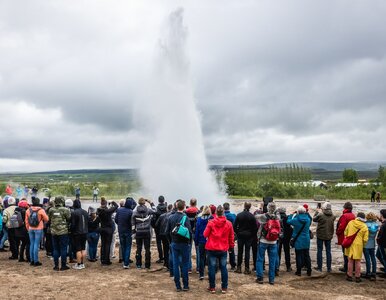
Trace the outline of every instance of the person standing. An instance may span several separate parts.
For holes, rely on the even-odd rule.
[[[256,239],[257,231],[257,227],[256,220],[252,213],[250,213],[251,203],[245,201],[243,212],[239,213],[236,217],[234,224],[234,231],[237,237],[238,251],[237,262],[237,266],[236,273],[241,273],[241,267],[243,259],[243,253],[245,248],[245,269],[244,274],[250,274],[251,272],[249,267],[250,257],[250,251],[252,242],[255,237]]]
[[[267,213],[261,214],[256,215],[256,218],[260,225],[257,235],[259,239],[258,254],[256,266],[256,282],[263,285],[263,275],[264,273],[263,268],[265,256],[265,252],[268,251],[269,265],[269,284],[273,285],[274,283],[276,267],[278,261],[278,257],[277,242],[281,233],[280,218],[275,214],[276,206],[275,202],[270,202],[267,207]]]
[[[131,221],[133,212],[133,208],[135,207],[135,200],[129,197],[125,201],[124,206],[118,209],[115,216],[115,221],[118,226],[118,230],[120,242],[121,251],[122,255],[123,266],[124,270],[129,268],[129,263],[132,244],[132,225]]]
[[[162,239],[160,235],[160,230],[159,226],[156,226],[158,218],[163,214],[167,212],[167,203],[165,203],[165,199],[162,195],[158,197],[158,200],[159,204],[157,205],[155,214],[154,214],[152,219],[152,223],[156,237],[156,241],[159,258],[156,262],[157,263],[164,263],[165,255],[165,253],[162,244]]]
[[[376,191],[373,189],[371,193],[371,203],[375,202]]]
[[[132,216],[132,223],[135,227],[136,241],[137,246],[136,257],[136,267],[141,270],[142,266],[142,248],[145,247],[145,268],[150,270],[151,262],[151,252],[150,248],[151,244],[151,222],[155,209],[154,203],[141,197],[138,201],[138,205]],[[150,204],[151,209],[146,206],[146,202]]]
[[[381,254],[384,261],[384,263],[386,259],[386,255],[384,255],[386,252],[386,209],[382,209],[381,211],[380,209],[380,220],[382,223],[376,239],[378,246],[378,250],[380,250],[380,254]],[[384,264],[384,273],[379,276],[386,279],[386,267]]]
[[[169,206],[168,204],[167,212],[162,214],[159,217],[156,222],[155,227],[158,228],[160,238],[162,243],[163,251],[164,262],[163,266],[165,267],[172,273],[170,269],[170,264],[169,266],[170,258],[169,254],[170,252],[170,242],[169,242],[167,229],[168,219],[171,214],[172,208],[173,210],[173,206],[171,203]]]
[[[76,200],[80,200],[80,192],[81,190],[79,186],[75,188],[75,198]]]
[[[20,227],[19,224],[14,223],[16,222],[11,222],[11,218],[14,216],[16,207],[16,202],[15,198],[9,196],[8,201],[8,207],[4,209],[3,214],[3,223],[7,229],[8,235],[8,239],[10,247],[11,252],[11,256],[9,258],[10,260],[14,260],[18,259],[18,249],[16,243],[15,229],[19,227]]]
[[[94,201],[96,202],[98,201],[99,189],[96,185],[93,189],[93,203]]]
[[[346,202],[343,207],[344,208],[343,213],[339,219],[337,224],[336,231],[337,239],[338,241],[338,245],[342,245],[342,244],[344,237],[344,232],[346,228],[347,225],[350,221],[355,219],[355,215],[352,212],[352,206],[351,202]],[[339,271],[346,273],[347,273],[347,268],[348,260],[347,256],[343,253],[345,253],[345,250],[342,246],[342,250],[344,259],[344,264],[343,268],[340,268]]]
[[[197,206],[197,199],[193,198],[190,201],[190,207],[186,208],[185,212],[190,222],[193,235],[194,237],[197,218],[197,217],[200,212]],[[188,271],[190,275],[192,272],[192,253],[193,241],[190,245],[191,248],[189,252],[190,254]],[[198,272],[199,260],[200,257],[198,253],[198,244],[194,244],[195,251],[196,255],[196,272]]]
[[[177,292],[184,291],[189,291],[188,265],[189,263],[189,252],[192,235],[191,225],[184,212],[185,208],[185,202],[182,200],[178,200],[176,204],[177,211],[173,214],[170,215],[168,223],[167,231],[169,234],[169,239],[171,243],[173,266],[173,274]],[[189,238],[180,235],[176,233],[174,229],[180,224],[184,226],[188,230],[189,234]],[[180,277],[182,277],[183,284],[183,288],[181,289]],[[180,273],[180,268],[181,270],[181,276]]]
[[[96,209],[92,207],[89,207],[88,229],[87,239],[88,247],[88,260],[91,262],[96,262],[97,248],[99,240],[99,230],[100,220],[98,216],[96,214]]]
[[[227,202],[226,201],[223,205],[224,210],[224,214],[227,220],[231,222],[232,224],[233,227],[236,218],[236,215],[230,211],[230,204]],[[231,271],[234,271],[236,268],[236,261],[234,248],[233,248],[229,250],[229,263],[231,267]]]
[[[55,197],[54,204],[55,206],[50,209],[48,214],[49,219],[53,246],[54,268],[55,271],[64,271],[70,268],[66,265],[67,255],[67,248],[69,244],[69,226],[71,219],[71,213],[69,209],[64,206],[65,199],[61,196],[57,196],[59,197]],[[59,270],[59,256],[61,259],[61,267]]]
[[[81,208],[81,203],[79,199],[75,199],[73,205],[74,210],[71,215],[71,230],[73,241],[74,252],[76,253],[76,264],[74,264],[73,269],[79,270],[85,268],[84,262],[86,258],[86,245],[88,229],[88,221],[89,217],[87,211]]]
[[[361,281],[361,260],[363,253],[363,249],[366,244],[368,240],[369,233],[366,224],[365,213],[359,212],[356,219],[349,222],[345,229],[344,233],[345,239],[349,236],[356,235],[354,240],[351,245],[347,248],[345,248],[345,254],[348,258],[347,281],[353,281],[352,274],[353,276],[354,263],[355,265],[355,278],[357,283]]]
[[[278,243],[278,256],[279,262],[278,260],[277,268],[275,274],[278,273],[281,260],[282,249],[284,249],[285,259],[286,269],[287,273],[292,271],[291,263],[290,248],[290,242],[292,235],[293,231],[292,226],[287,223],[288,216],[287,216],[285,207],[280,207],[276,209],[279,215],[281,223],[282,230],[282,234],[279,238]]]
[[[26,220],[25,222],[26,210],[30,207],[25,199],[23,199],[18,203],[18,207],[16,207],[15,212],[19,212],[23,221],[24,224],[18,228],[15,229],[15,233],[16,243],[18,249],[20,245],[20,248],[18,252],[19,254],[19,262],[26,262],[24,261],[30,262],[30,241],[28,233],[27,224]],[[24,257],[24,252],[25,254],[26,260]]]
[[[197,220],[195,233],[194,236],[195,244],[198,245],[200,258],[199,259],[199,279],[202,280],[204,279],[204,272],[206,261],[207,254],[206,251],[205,246],[207,241],[204,235],[204,232],[207,226],[211,213],[209,206],[205,206],[201,215]]]
[[[296,270],[295,274],[301,277],[301,271],[304,266],[307,268],[307,275],[311,276],[312,271],[311,266],[311,261],[309,253],[310,245],[310,238],[309,229],[311,224],[311,220],[307,214],[306,210],[303,206],[299,206],[294,214],[288,216],[287,223],[293,226],[293,233],[292,238],[296,239],[294,244],[296,257]]]
[[[375,252],[375,244],[376,246],[375,240],[379,227],[377,223],[377,216],[373,213],[371,212],[366,215],[366,225],[369,231],[369,237],[367,242],[364,247],[364,254],[366,262],[366,271],[365,278],[369,278],[372,282],[376,280],[376,270],[377,266]]]
[[[226,293],[228,288],[228,273],[226,265],[227,263],[227,253],[229,250],[234,248],[234,233],[232,223],[225,218],[223,208],[221,205],[217,207],[216,212],[217,217],[209,221],[203,234],[207,241],[205,245],[208,255],[208,263],[209,285],[208,289],[211,293],[215,293],[215,278],[217,263],[221,273],[221,289],[222,293]]]
[[[101,197],[101,206],[97,210],[97,216],[99,217],[100,223],[101,250],[100,251],[101,265],[111,265],[110,254],[110,250],[112,239],[113,233],[114,233],[113,229],[114,227],[112,218],[112,214],[118,209],[118,204],[112,200],[111,207],[108,208],[107,204],[108,204],[107,200],[103,197]]]
[[[314,269],[322,273],[323,257],[323,245],[325,246],[326,252],[327,268],[327,272],[331,272],[332,257],[331,256],[331,241],[333,237],[334,233],[334,223],[336,218],[333,214],[331,208],[331,204],[328,202],[324,202],[321,209],[317,209],[312,220],[317,223],[316,235],[317,239],[317,265]]]
[[[40,207],[40,202],[39,198],[35,197],[32,201],[32,206],[26,211],[25,218],[26,230],[27,228],[29,236],[30,244],[30,253],[31,265],[39,266],[42,264],[39,260],[39,245],[42,238],[43,233],[44,223],[48,222],[48,217],[44,209]]]

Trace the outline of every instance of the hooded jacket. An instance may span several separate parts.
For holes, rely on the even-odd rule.
[[[367,220],[366,225],[369,231],[369,235],[368,240],[364,248],[369,249],[374,249],[375,247],[375,240],[379,227],[379,225],[374,221],[368,221]]]
[[[345,255],[349,258],[356,260],[358,260],[362,258],[363,250],[365,244],[367,243],[369,234],[367,226],[363,220],[359,218],[356,218],[356,219],[349,222],[345,229],[344,234],[345,237],[353,235],[357,232],[358,232],[355,239],[351,245],[350,247],[345,249]]]
[[[227,251],[230,249],[234,248],[234,233],[232,223],[225,218],[225,216],[219,216],[209,221],[203,234],[207,241],[205,245],[205,249],[209,251]]]
[[[136,231],[136,238],[150,238],[151,236],[151,222],[154,212],[151,208],[150,210],[146,205],[139,205],[133,213],[132,216],[132,223],[135,227]]]
[[[64,198],[60,197],[56,197],[54,201],[55,206],[50,209],[49,212],[49,216],[48,214],[50,224],[51,234],[54,235],[64,235],[69,233],[69,224],[71,220],[71,213],[69,209],[64,207]]]
[[[196,228],[194,239],[196,245],[201,244],[206,244],[206,239],[203,235],[208,223],[210,215],[203,215],[197,219]]]
[[[15,236],[19,238],[27,238],[28,236],[28,232],[26,228],[26,224],[24,221],[24,225],[18,228],[15,228]],[[16,207],[15,209],[15,213],[16,211],[20,212],[22,219],[25,220],[26,210],[25,208],[20,207]]]
[[[316,231],[316,235],[318,239],[327,241],[332,240],[334,233],[334,223],[336,218],[333,214],[331,209],[323,209],[322,212],[317,212],[314,214],[313,221],[318,223]]]
[[[156,210],[153,216],[152,221],[152,225],[154,228],[156,234],[158,235],[160,230],[159,222],[157,225],[157,222],[161,215],[167,212],[167,204],[165,203],[161,203],[157,205]]]
[[[287,223],[293,226],[293,231],[292,238],[295,238],[298,234],[299,231],[302,230],[301,231],[298,237],[295,242],[295,249],[297,250],[308,249],[310,248],[310,237],[309,230],[311,223],[311,221],[309,217],[306,213],[301,213],[303,214],[297,214],[289,215],[287,221]]]
[[[135,206],[132,199],[131,198],[127,198],[125,202],[124,207],[119,208],[116,213],[115,218],[115,223],[117,223],[118,227],[118,232],[121,233],[127,233],[131,234],[132,230],[132,225],[131,221],[133,213],[133,209]]]
[[[344,209],[343,212],[342,216],[339,219],[337,225],[336,233],[338,241],[338,245],[341,245],[343,241],[344,237],[344,232],[346,228],[347,225],[350,221],[355,219],[355,216],[350,209]]]
[[[71,215],[71,233],[75,235],[87,234],[88,232],[88,223],[89,217],[88,212],[81,208],[80,200],[75,200],[73,206],[74,209]]]

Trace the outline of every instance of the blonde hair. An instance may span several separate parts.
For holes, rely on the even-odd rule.
[[[205,206],[202,211],[202,215],[211,215],[211,211],[209,207],[207,206]]]
[[[371,212],[369,212],[368,214],[367,212],[366,219],[366,220],[371,221],[377,221],[377,217],[375,213]]]

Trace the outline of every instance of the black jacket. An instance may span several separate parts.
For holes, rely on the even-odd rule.
[[[168,235],[170,241],[176,243],[191,243],[192,237],[192,231],[189,219],[187,217],[185,222],[184,225],[189,231],[190,233],[190,239],[187,239],[179,235],[175,234],[172,233],[172,231],[176,226],[178,224],[182,221],[181,220],[185,214],[177,211],[173,215],[172,213],[168,219],[167,229]]]
[[[90,216],[89,215],[88,224],[88,232],[90,233],[94,232],[98,232],[99,234],[99,228],[100,220],[98,216],[94,219],[96,220],[92,220]]]
[[[288,217],[285,212],[280,212],[280,218],[282,227],[283,237],[282,235],[282,240],[289,241],[291,241],[290,240],[292,236],[293,230],[292,226],[287,223],[287,219]]]
[[[21,213],[21,216],[24,222],[23,226],[19,227],[20,228],[15,228],[15,236],[19,238],[27,238],[28,236],[28,232],[25,225],[25,220],[26,210],[25,208],[17,207],[15,208],[15,212],[17,211]]]
[[[111,230],[114,226],[112,218],[112,214],[116,211],[118,207],[117,203],[113,202],[112,201],[112,206],[109,208],[105,207],[101,207],[97,209],[97,214],[100,220],[101,228],[111,228]]]
[[[377,243],[380,247],[385,248],[386,248],[386,219],[382,224],[378,233],[377,239]]]
[[[89,216],[87,212],[81,208],[80,207],[78,208],[74,208],[74,209],[71,215],[71,233],[75,235],[83,234],[87,234],[88,232],[88,226]]]
[[[157,222],[161,215],[166,213],[167,211],[167,204],[165,203],[161,203],[157,205],[156,210],[153,216],[152,223],[152,227],[153,225],[156,234],[158,235],[159,233],[160,227],[156,225],[160,223],[157,223]]]
[[[256,220],[252,213],[246,210],[242,211],[244,212],[239,213],[236,217],[234,224],[234,231],[238,238],[248,239],[257,238],[257,225]]]

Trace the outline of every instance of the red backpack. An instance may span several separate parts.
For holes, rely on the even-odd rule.
[[[280,222],[278,219],[273,219],[268,217],[268,215],[267,214],[267,218],[269,218],[264,226],[265,238],[266,240],[271,241],[277,241],[281,233],[281,229]]]

